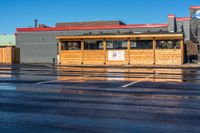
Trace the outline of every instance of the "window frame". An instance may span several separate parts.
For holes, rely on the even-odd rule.
[[[181,40],[177,39],[172,39],[174,40],[170,39],[161,39],[159,40],[155,40],[156,44],[156,45],[155,49],[160,50],[164,49],[163,50],[169,49],[169,50],[172,49],[170,50],[181,49]],[[161,45],[159,47],[159,43],[157,43],[161,41],[164,41],[166,46],[160,47]],[[172,41],[173,43],[171,48],[170,48],[169,43],[169,41]],[[174,43],[179,43],[178,46],[176,47],[177,44]]]
[[[84,50],[88,50],[86,51],[93,50],[104,50],[104,41],[102,40],[84,40]],[[96,45],[100,45],[98,46],[102,45],[102,48],[96,49],[98,48],[94,49],[86,49],[86,44],[87,46],[86,42],[88,41],[96,41]],[[93,44],[88,44],[91,45]],[[95,47],[96,47],[96,46],[95,45]]]
[[[114,40],[110,39],[108,40],[106,40],[106,50],[128,50],[128,40],[124,40],[122,39],[118,40],[112,39]],[[116,44],[113,44],[113,48],[108,48],[108,42],[118,42],[116,41],[126,42],[126,48],[121,47],[123,48],[115,48],[114,45]],[[122,46],[122,43],[121,44]]]
[[[63,41],[61,45],[61,49],[62,51],[78,51],[78,50],[81,50],[81,41]],[[76,45],[79,45],[79,47],[77,49],[69,49],[69,46],[67,46],[68,49],[65,49],[66,47],[62,45],[69,45],[68,43],[72,42],[71,43],[78,43]],[[62,47],[64,47],[62,48]],[[72,45],[72,44],[71,44]],[[64,48],[64,49],[63,49]]]
[[[130,50],[153,50],[153,40],[130,40]],[[144,41],[148,42],[147,41],[151,42],[151,48],[137,48],[137,45],[141,45],[142,44],[137,44],[137,42],[143,42],[141,41],[146,42]],[[134,49],[132,46],[132,42],[135,42],[136,43],[136,47]]]

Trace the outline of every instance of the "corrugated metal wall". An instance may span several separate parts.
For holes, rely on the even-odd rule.
[[[175,17],[171,17],[173,18],[168,18],[168,31],[171,32],[176,32],[176,26],[177,28],[176,23]]]
[[[102,33],[107,34],[126,33],[133,32],[159,32],[160,30],[164,31],[168,31],[168,29],[166,28],[140,28],[138,29],[126,29],[106,30],[94,30],[74,31],[54,31],[34,32],[21,32],[17,33],[16,44],[17,47],[20,48],[20,59],[21,63],[53,63],[53,58],[57,59],[57,45],[56,36],[69,36],[82,35],[87,34],[91,32],[93,34],[98,34]]]
[[[192,19],[191,22],[191,38],[193,42],[197,42],[199,37],[197,36],[199,36],[198,33],[198,29],[200,25],[200,19]],[[200,10],[200,9],[196,9],[197,8],[193,9],[190,9],[190,15],[191,19],[193,15],[194,14],[199,10]],[[200,46],[200,43],[199,44]]]
[[[190,21],[188,20],[186,21],[177,21],[177,32],[184,32],[185,40],[190,40]]]
[[[198,44],[198,52],[199,52],[198,56],[198,60],[200,63],[200,19],[192,19],[191,21],[191,25],[190,36],[192,41]],[[190,17],[192,18],[193,15],[197,13],[196,12],[200,10],[200,8],[191,8],[190,11]]]

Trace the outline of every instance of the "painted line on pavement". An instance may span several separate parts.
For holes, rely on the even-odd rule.
[[[35,84],[39,85],[49,83],[58,82],[60,80],[51,80],[49,81],[39,82]]]
[[[133,82],[122,86],[122,88],[126,88],[130,86],[134,85],[143,81],[147,81],[146,80],[155,76],[159,74],[160,73],[155,73],[155,74],[148,76],[143,79],[136,81]]]

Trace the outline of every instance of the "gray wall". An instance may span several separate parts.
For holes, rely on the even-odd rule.
[[[197,43],[198,48],[199,52],[198,57],[199,63],[200,61],[200,19],[193,19],[192,17],[194,13],[195,14],[198,10],[200,10],[200,8],[198,9],[190,9],[190,17],[192,18],[191,22],[191,40],[196,43]]]
[[[200,34],[198,34],[199,32],[200,24],[200,20],[196,19],[193,19],[191,21],[191,40],[195,42],[199,42],[199,39],[198,41]],[[191,8],[190,13],[191,19],[193,15],[194,14],[199,10],[200,10],[200,8],[198,9],[192,9]],[[199,44],[200,46],[200,43]]]
[[[46,63],[53,62],[52,58],[56,58],[56,53],[55,49],[57,48],[56,41],[51,34],[43,32],[37,32],[33,33],[21,33],[17,34],[16,41],[16,47],[20,48],[20,57],[21,63]]]
[[[177,28],[175,27],[177,27],[176,23],[175,16],[171,18],[169,16],[168,21],[168,31],[171,32],[176,32]]]
[[[126,29],[106,30],[94,30],[74,31],[53,31],[33,32],[19,32],[17,33],[16,42],[16,47],[20,48],[20,62],[23,63],[53,63],[53,58],[57,59],[57,45],[56,36],[68,36],[83,35],[87,34],[91,32],[93,34],[101,34],[99,33],[108,34],[117,34],[115,33],[121,34],[125,33],[127,34],[131,32],[144,32],[142,33],[151,32],[160,32],[160,30],[165,31],[165,32],[169,29],[161,27],[163,28],[146,28],[130,29]]]
[[[188,20],[184,21],[177,21],[177,32],[183,32],[184,34],[185,40],[190,40],[190,21]]]

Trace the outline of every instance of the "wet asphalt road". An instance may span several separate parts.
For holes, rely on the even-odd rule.
[[[111,68],[81,68],[61,67],[57,68],[37,66],[0,66],[0,133],[200,133],[200,70],[194,69],[145,69]]]

